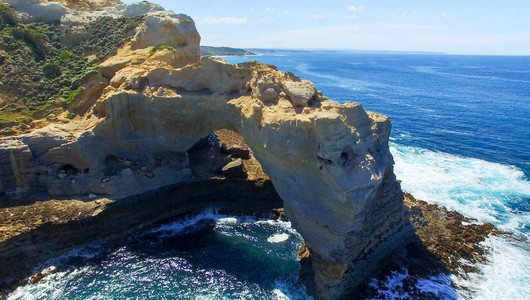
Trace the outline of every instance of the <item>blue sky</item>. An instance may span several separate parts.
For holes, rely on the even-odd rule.
[[[444,0],[402,0],[311,1],[277,0],[259,1],[241,0],[219,1],[197,0],[191,1],[150,0],[174,12],[187,14],[194,19],[202,38],[201,45],[224,46],[244,48],[289,48],[312,49],[347,49],[445,52],[452,54],[501,54],[530,55],[530,0]]]

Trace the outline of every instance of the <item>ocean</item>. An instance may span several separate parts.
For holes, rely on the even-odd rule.
[[[489,237],[484,243],[490,250],[488,264],[478,265],[481,272],[464,278],[443,275],[429,278],[416,278],[416,291],[414,295],[403,283],[411,279],[406,269],[393,273],[382,281],[369,283],[380,290],[375,299],[407,299],[412,298],[449,299],[530,299],[530,124],[530,56],[474,56],[411,54],[375,54],[340,51],[264,51],[258,56],[222,58],[231,63],[255,60],[277,66],[279,70],[292,72],[304,79],[311,80],[324,95],[338,102],[352,101],[361,103],[365,109],[390,116],[393,127],[390,146],[395,162],[395,172],[404,190],[413,194],[416,198],[439,204],[482,222],[489,222],[513,235]],[[10,299],[118,299],[141,298],[216,299],[309,299],[298,279],[297,251],[303,241],[288,223],[220,215],[210,211],[187,220],[177,221],[129,237],[123,246],[95,245],[73,251],[44,265],[67,265],[66,269],[47,277],[38,284],[21,287],[10,295]]]

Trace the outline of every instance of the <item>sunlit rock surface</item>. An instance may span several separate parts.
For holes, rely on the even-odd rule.
[[[116,6],[93,14],[123,16],[148,14],[133,39],[114,56],[101,63],[98,73],[83,83],[85,90],[68,108],[78,116],[67,124],[53,124],[24,135],[0,140],[0,190],[11,197],[22,193],[41,192],[54,196],[101,195],[114,200],[175,184],[198,180],[191,171],[188,152],[196,142],[218,129],[231,129],[241,134],[284,201],[285,212],[303,237],[311,254],[317,298],[338,299],[373,273],[410,233],[403,207],[403,195],[393,173],[393,160],[388,147],[391,126],[388,118],[379,114],[365,111],[360,104],[351,102],[340,104],[328,99],[315,89],[313,84],[290,73],[283,73],[270,66],[258,63],[231,65],[219,59],[198,57],[200,37],[190,17],[163,11],[158,5],[138,4]],[[61,16],[66,22],[81,22],[74,11],[64,8],[65,14]],[[28,16],[39,14],[27,8]],[[159,49],[152,51],[158,45],[170,45]],[[26,1],[32,5],[48,6]]]

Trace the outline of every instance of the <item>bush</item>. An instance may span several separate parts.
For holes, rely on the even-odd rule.
[[[16,14],[14,10],[10,5],[0,2],[0,30],[7,26],[12,26],[16,24],[17,22],[17,18]]]
[[[46,78],[53,79],[60,76],[61,74],[61,69],[57,64],[53,63],[46,63],[43,68],[44,75]]]
[[[32,119],[35,112],[43,112],[43,109],[59,109],[62,105],[72,102],[85,89],[81,86],[84,78],[98,72],[98,68],[93,62],[89,62],[84,56],[98,54],[99,58],[103,59],[115,53],[117,49],[129,41],[133,35],[132,29],[137,27],[144,17],[113,19],[109,17],[98,18],[84,27],[81,35],[83,39],[77,44],[68,44],[65,38],[67,33],[70,29],[55,23],[49,24],[39,23],[19,24],[12,8],[0,1],[0,49],[2,53],[0,60],[0,93],[7,104],[0,107],[0,132],[3,127],[15,125]],[[42,118],[43,113],[36,114]]]
[[[77,89],[68,91],[69,92],[64,92],[61,98],[60,99],[62,102],[68,104],[72,102],[81,92],[85,90],[85,88],[83,87],[78,87]]]
[[[46,52],[47,45],[46,44],[46,35],[40,30],[27,27],[23,25],[12,29],[12,35],[16,38],[21,40],[25,42],[28,47],[32,49],[36,56],[40,59],[44,59]]]
[[[140,16],[129,18],[123,17],[116,19],[109,17],[100,17],[86,25],[85,39],[80,43],[71,47],[72,51],[80,55],[85,56],[95,54],[100,61],[116,53],[118,48],[130,41],[133,35],[130,31],[138,26],[144,20],[144,16]]]
[[[150,48],[149,55],[151,56],[155,54],[156,52],[168,49],[169,50],[174,50],[171,46],[163,44],[155,46],[151,50]]]
[[[74,55],[71,51],[67,50],[61,50],[59,54],[60,59],[66,61],[70,60]]]

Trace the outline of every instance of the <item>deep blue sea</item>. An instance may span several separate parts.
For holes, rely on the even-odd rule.
[[[480,222],[493,222],[499,229],[514,233],[511,237],[490,237],[483,244],[490,248],[489,264],[479,265],[481,274],[469,274],[468,278],[442,276],[416,279],[419,293],[411,294],[402,284],[410,278],[406,270],[394,273],[381,282],[371,282],[381,290],[376,299],[403,299],[425,297],[444,299],[530,299],[530,57],[384,54],[367,54],[333,51],[268,51],[257,56],[223,58],[231,63],[255,60],[277,66],[279,70],[292,72],[310,81],[329,98],[339,102],[352,101],[361,103],[365,109],[385,114],[391,117],[393,128],[390,147],[395,160],[395,172],[404,189],[420,199],[446,206]],[[10,296],[14,299],[127,299],[131,298],[200,299],[308,299],[305,289],[298,281],[297,252],[302,240],[287,222],[264,221],[205,213],[192,219],[168,224],[129,238],[129,242],[118,248],[99,247],[95,246],[77,250],[48,264],[59,264],[73,257],[83,257],[82,263],[48,277],[39,284],[21,287]]]

